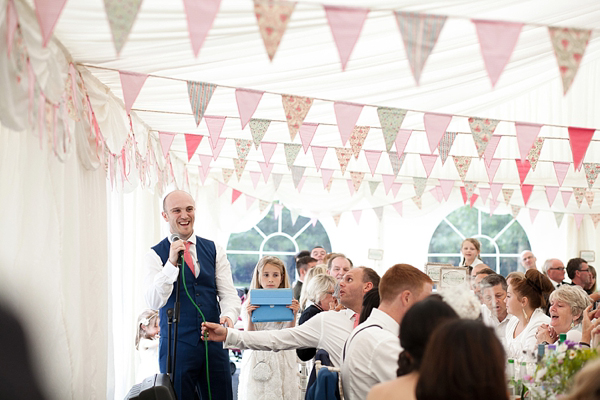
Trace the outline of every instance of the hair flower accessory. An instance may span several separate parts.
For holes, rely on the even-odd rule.
[[[148,326],[150,322],[150,318],[145,318],[140,321],[140,323],[144,326]]]
[[[476,319],[479,317],[481,310],[481,304],[473,292],[467,289],[463,286],[457,287],[442,288],[439,292],[445,302],[452,307],[459,317],[467,319]]]

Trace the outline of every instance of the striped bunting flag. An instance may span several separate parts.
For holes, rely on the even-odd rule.
[[[194,114],[195,120],[198,127],[210,100],[215,89],[216,89],[216,85],[202,82],[187,81],[188,90],[190,101],[191,107]]]

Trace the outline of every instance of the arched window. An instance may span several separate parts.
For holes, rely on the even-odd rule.
[[[454,265],[459,265],[461,261],[460,247],[465,238],[473,237],[481,241],[481,257],[483,262],[499,273],[505,276],[509,273],[517,270],[520,264],[519,253],[530,248],[530,243],[522,226],[510,215],[490,215],[475,208],[464,206],[452,212],[439,224],[430,241],[428,258],[429,262],[437,262],[450,263]]]
[[[324,247],[327,252],[332,251],[328,235],[321,223],[317,221],[314,227],[309,218],[299,216],[293,224],[290,211],[284,207],[279,218],[275,219],[273,206],[266,216],[256,225],[246,232],[231,234],[227,246],[227,255],[231,265],[234,284],[238,286],[249,286],[252,278],[252,273],[259,259],[267,255],[279,257],[286,264],[291,283],[295,280],[295,255],[302,250],[309,250],[318,245]]]

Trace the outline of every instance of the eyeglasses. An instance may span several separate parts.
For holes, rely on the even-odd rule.
[[[591,271],[588,269],[581,269],[578,271],[582,272],[586,272],[590,273]]]
[[[563,267],[559,267],[557,268],[549,268],[549,270],[554,270],[563,271],[566,269]]]

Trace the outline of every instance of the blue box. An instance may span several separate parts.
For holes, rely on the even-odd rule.
[[[291,321],[295,318],[292,309],[285,307],[292,304],[293,295],[291,287],[288,289],[253,289],[249,291],[250,301],[249,299],[250,304],[261,306],[252,312],[252,323],[260,322]]]

